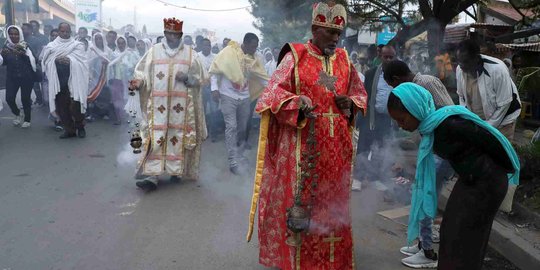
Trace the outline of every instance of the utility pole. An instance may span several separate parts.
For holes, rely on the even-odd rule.
[[[137,25],[137,8],[138,7],[134,6],[134,28],[136,33],[135,33],[136,35],[138,30]]]
[[[5,0],[5,13],[6,25],[14,25],[15,23],[15,18],[14,5],[13,0]]]

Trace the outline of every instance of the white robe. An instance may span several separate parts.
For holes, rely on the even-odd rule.
[[[136,67],[135,78],[143,82],[141,87],[137,94],[140,94],[140,106],[144,119],[143,136],[146,153],[140,165],[141,173],[145,175],[159,175],[166,174],[179,176],[191,179],[198,179],[198,174],[201,145],[207,134],[202,105],[202,101],[199,82],[203,81],[205,74],[197,54],[191,47],[182,45],[174,50],[170,48],[164,42],[155,45],[150,49]],[[179,71],[187,74],[194,85],[192,86],[176,81],[175,76]],[[134,101],[135,97],[131,97],[127,107],[136,105]]]
[[[87,59],[87,55],[84,44],[71,38],[65,39],[58,37],[54,41],[49,43],[43,50],[43,68],[49,81],[49,101],[50,111],[54,112],[56,109],[54,100],[60,91],[60,84],[56,67],[55,60],[60,57],[68,57],[70,60],[70,77],[68,82],[70,95],[74,100],[80,102],[81,106],[81,113],[85,114],[87,106],[87,101],[89,77],[89,72]]]

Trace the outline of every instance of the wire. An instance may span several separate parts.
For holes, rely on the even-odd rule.
[[[239,10],[246,9],[250,7],[252,6],[237,7],[239,8],[221,9],[218,10],[214,9],[206,9],[190,8],[186,6],[182,6],[175,4],[170,3],[162,0],[155,0],[158,2],[162,3],[167,6],[172,6],[178,8],[195,11],[212,12],[223,12]]]

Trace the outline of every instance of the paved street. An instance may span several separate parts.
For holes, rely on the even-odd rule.
[[[227,170],[224,143],[208,143],[204,144],[201,181],[173,184],[165,180],[156,192],[145,194],[136,188],[133,178],[137,156],[133,155],[128,145],[127,125],[115,126],[104,120],[87,125],[87,139],[58,140],[59,133],[55,132],[46,118],[46,108],[34,109],[32,128],[25,130],[12,126],[9,109],[6,105],[0,115],[0,213],[0,269],[20,270],[43,269],[205,269],[266,269],[258,264],[258,248],[255,234],[253,243],[245,243],[245,237],[253,177],[234,178]],[[356,263],[358,269],[401,270],[399,248],[405,241],[405,230],[403,226],[377,215],[377,211],[397,208],[402,206],[383,203],[380,191],[369,188],[353,193],[352,200]],[[255,149],[248,155],[254,159]]]

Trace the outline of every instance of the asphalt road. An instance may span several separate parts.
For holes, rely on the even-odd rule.
[[[253,177],[235,177],[228,172],[224,142],[204,143],[200,181],[185,181],[175,185],[164,180],[156,192],[146,194],[136,188],[133,177],[138,156],[132,154],[128,142],[127,125],[115,126],[105,120],[87,124],[87,139],[60,140],[46,117],[47,108],[34,108],[32,127],[26,130],[12,126],[10,109],[5,105],[0,117],[0,269],[21,270],[44,269],[188,269],[266,269],[258,264],[258,248],[256,234],[251,244],[245,241]],[[405,243],[405,228],[397,223],[378,216],[376,212],[402,206],[384,203],[380,192],[370,187],[352,195],[353,225],[357,269],[376,270],[401,270],[399,248]],[[247,155],[253,159],[256,153],[253,149]]]

